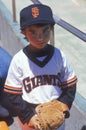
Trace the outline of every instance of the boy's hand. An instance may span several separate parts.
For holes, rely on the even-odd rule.
[[[28,124],[28,125],[30,128],[34,128],[35,130],[39,130],[40,128],[40,130],[44,129],[44,128],[43,124],[41,120],[38,116],[39,115],[34,115],[30,120]]]

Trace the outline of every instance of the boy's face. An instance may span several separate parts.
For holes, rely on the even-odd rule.
[[[38,26],[36,25],[31,25],[33,26],[29,26],[25,29],[24,29],[23,33],[26,37],[30,43],[31,47],[34,49],[43,49],[46,45],[48,42],[50,38],[50,30],[51,26],[49,25]]]

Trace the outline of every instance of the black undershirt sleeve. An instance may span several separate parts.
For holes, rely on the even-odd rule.
[[[15,110],[15,112],[22,122],[23,123],[25,123],[29,121],[31,117],[35,114],[35,108],[36,106],[37,105],[28,103],[22,99],[22,95],[16,95],[18,94],[14,95],[16,94],[10,94],[5,92],[5,96],[7,96],[9,100],[13,107],[13,110]]]
[[[5,81],[6,78],[4,77],[0,77],[0,101],[3,97],[3,92],[4,86],[3,88]]]
[[[62,91],[63,91],[61,95],[58,99],[60,101],[66,104],[69,108],[70,109],[74,100],[76,92],[76,83],[74,86],[67,88],[62,89]]]

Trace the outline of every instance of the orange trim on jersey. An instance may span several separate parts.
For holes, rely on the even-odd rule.
[[[10,86],[9,86],[5,84],[4,89],[4,91],[12,94],[22,94],[22,88],[18,88]]]
[[[64,82],[60,82],[59,85],[61,88],[73,87],[72,86],[77,83],[77,77],[75,75],[74,77]]]
[[[70,82],[78,78],[75,76],[74,77],[66,81],[69,82]]]
[[[77,77],[75,75],[74,77],[64,82],[62,82],[63,84],[68,83],[70,83],[76,81]]]

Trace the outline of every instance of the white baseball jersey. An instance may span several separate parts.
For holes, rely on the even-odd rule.
[[[56,99],[60,96],[62,92],[61,88],[65,88],[70,87],[76,82],[76,77],[73,71],[69,62],[63,52],[56,48],[54,48],[54,52],[52,57],[45,65],[41,67],[27,57],[25,53],[21,50],[13,57],[9,70],[5,85],[5,91],[14,94],[21,94],[22,92],[22,98],[26,101],[30,103],[37,104],[46,102],[51,100]],[[38,59],[36,60],[40,61],[40,63],[47,57],[45,56],[41,56],[36,58]]]

